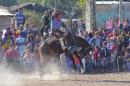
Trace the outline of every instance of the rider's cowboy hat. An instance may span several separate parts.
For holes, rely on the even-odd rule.
[[[55,16],[57,16],[61,14],[61,11],[60,10],[56,10]]]

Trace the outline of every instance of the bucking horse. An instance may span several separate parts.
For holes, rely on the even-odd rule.
[[[53,58],[54,58],[58,57],[56,56],[59,55],[64,52],[64,50],[69,48],[73,46],[74,46],[78,47],[75,49],[76,50],[81,53],[82,53],[83,50],[87,51],[86,52],[86,54],[90,52],[92,49],[92,48],[88,42],[83,38],[79,36],[73,35],[72,33],[68,32],[67,35],[66,35],[63,37],[57,39],[52,37],[48,38],[41,43],[39,47],[40,60],[41,62],[40,68],[44,67],[43,66],[45,67],[48,62]],[[39,70],[41,71],[40,76],[41,78],[43,75],[43,70]],[[73,50],[75,50],[73,49],[71,49]]]

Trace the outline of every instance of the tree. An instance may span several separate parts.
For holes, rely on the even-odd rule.
[[[41,4],[43,0],[17,0],[17,1],[19,4],[24,3],[29,3],[27,2],[32,3],[37,3]]]
[[[86,23],[86,26],[89,26],[87,27],[88,29],[93,31],[94,30],[98,29],[96,28],[96,0],[79,0],[79,4],[81,8],[83,8],[86,7],[86,9],[84,10],[86,15],[86,21],[90,21]],[[85,10],[86,10],[86,11]]]
[[[42,24],[41,26],[41,18],[40,14],[35,13],[37,12],[29,11],[25,11],[24,13],[26,17],[26,21],[27,19],[26,23],[34,23],[38,29],[41,28]],[[33,14],[33,15],[32,16],[32,14]]]
[[[54,8],[55,7],[65,10],[69,11],[70,10],[72,9],[70,8],[74,8],[78,0],[43,0],[42,5],[46,6],[50,8]],[[56,7],[56,5],[57,5],[57,6]]]

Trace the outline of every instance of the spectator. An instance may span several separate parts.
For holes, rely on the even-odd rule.
[[[41,36],[43,36],[43,33],[49,34],[50,22],[50,16],[48,12],[44,12],[46,13],[42,16],[42,23],[43,25],[41,31]]]
[[[23,60],[24,60],[23,63],[25,65],[26,71],[33,71],[34,69],[34,64],[32,56],[32,52],[31,54],[29,47],[27,46],[24,51]]]
[[[11,46],[10,46],[7,50],[5,54],[6,59],[9,63],[12,62],[12,63],[15,62],[15,63],[18,62],[19,56],[17,50],[15,50],[15,46],[13,45]]]
[[[32,35],[35,40],[38,34],[38,31],[35,25],[33,24],[31,24],[30,29],[28,34],[31,34]]]
[[[96,33],[95,31],[95,36],[88,42],[94,47],[99,47],[100,49],[101,45],[101,39],[99,35],[99,34],[98,30]]]
[[[128,71],[130,71],[130,47],[127,47],[126,49],[125,56],[126,66]]]
[[[88,43],[91,38],[90,39],[89,35],[87,30],[85,33],[85,36],[84,36],[86,40],[87,42],[88,40]]]
[[[20,56],[21,58],[22,56],[22,54],[25,48],[27,43],[25,37],[24,39],[22,34],[20,34],[20,35],[16,40],[16,45],[18,52]]]
[[[30,47],[30,51],[33,52],[34,50],[35,44],[36,46],[37,42],[33,35],[31,34],[29,34],[27,38],[27,42]]]
[[[77,21],[73,21],[73,29],[72,27],[73,31],[72,29],[73,34],[77,35],[78,33],[78,22]]]
[[[29,33],[29,28],[30,30],[29,24],[26,24],[25,28],[21,31],[21,35],[22,34],[24,38],[27,38],[27,36]]]
[[[78,52],[74,52],[72,55],[72,56],[74,60],[74,62],[76,66],[76,71],[79,73],[81,73],[80,67],[81,69],[81,63],[80,58],[77,53]]]
[[[125,19],[123,25],[124,31],[127,33],[130,31],[129,20],[127,19]]]
[[[106,23],[106,29],[107,29],[111,30],[112,28],[112,24],[113,26],[112,22],[112,18],[110,17],[108,21]]]
[[[99,48],[97,47],[95,47],[93,53],[93,58],[95,66],[98,66],[99,64]]]
[[[20,25],[24,25],[25,21],[25,17],[21,9],[17,9],[19,10],[15,13],[15,18],[17,26],[17,29]]]
[[[13,38],[12,33],[10,29],[11,28],[7,28],[4,35],[3,40],[3,46],[2,44],[3,49],[7,50],[6,49],[10,46],[8,45],[14,44],[14,36]]]

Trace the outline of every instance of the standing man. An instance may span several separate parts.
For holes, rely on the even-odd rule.
[[[21,25],[24,25],[25,21],[25,17],[21,9],[17,9],[19,10],[16,12],[14,17],[15,17],[16,24],[17,28]]]
[[[19,56],[20,56],[19,60],[21,61],[23,59],[22,56],[24,51],[26,47],[27,42],[26,41],[26,40],[20,32],[20,36],[16,39],[16,45],[18,52]]]
[[[44,15],[42,17],[42,23],[43,25],[41,29],[41,35],[43,38],[44,34],[44,33],[49,34],[50,21],[50,16],[48,12],[46,11]]]

